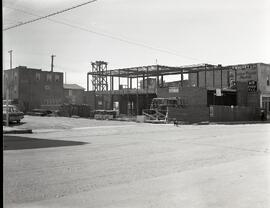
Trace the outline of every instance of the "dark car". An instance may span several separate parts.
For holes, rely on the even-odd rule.
[[[45,109],[33,109],[32,111],[27,113],[28,115],[37,116],[47,116],[53,113],[52,112],[52,111]]]
[[[20,123],[20,122],[24,117],[24,116],[23,112],[19,111],[16,106],[12,105],[3,105],[3,122],[6,122],[7,114],[8,111],[8,116],[9,122],[15,122]]]

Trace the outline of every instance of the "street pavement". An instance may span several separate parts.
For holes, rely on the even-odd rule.
[[[224,125],[184,125],[178,126],[159,124],[148,124],[128,122],[118,122],[87,120],[66,120],[67,118],[42,118],[41,126],[36,126],[30,122],[37,122],[38,117],[34,118],[29,117],[26,124],[33,127],[33,134],[14,135],[4,136],[4,143],[6,147],[4,154],[4,207],[18,207],[22,208],[47,207],[104,207],[108,208],[117,207],[188,207],[192,208],[241,207],[259,208],[270,207],[270,124]],[[49,128],[56,119],[58,124],[58,128]],[[46,127],[46,119],[48,123]]]

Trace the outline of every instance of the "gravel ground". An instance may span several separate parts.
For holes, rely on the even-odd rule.
[[[26,125],[33,126],[37,131],[33,134],[23,135],[24,139],[29,138],[29,142],[33,141],[48,140],[67,142],[82,142],[84,145],[76,145],[48,147],[27,149],[8,150],[4,151],[4,201],[5,207],[108,207],[190,207],[194,208],[209,207],[253,207],[270,207],[270,141],[270,124],[240,125],[209,125],[205,126],[193,125],[180,126],[153,124],[141,124],[130,122],[99,121],[84,119],[25,117]],[[53,123],[58,125],[55,131],[47,131]]]
[[[27,128],[35,130],[48,129],[46,130],[52,129],[50,130],[59,129],[63,129],[80,128],[84,127],[105,126],[126,125],[131,125],[131,122],[122,121],[124,122],[115,121],[99,120],[98,120],[86,118],[78,118],[58,117],[46,117],[30,116],[26,115],[22,121],[22,123],[18,125],[17,124],[13,124],[14,127],[21,128]]]

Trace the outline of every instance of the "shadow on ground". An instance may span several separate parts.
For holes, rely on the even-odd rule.
[[[3,144],[4,148],[2,149],[7,150],[17,150],[26,149],[45,148],[57,147],[68,146],[83,145],[88,143],[83,142],[73,141],[56,140],[46,139],[40,139],[27,137],[13,136],[5,136],[3,137],[4,141]]]

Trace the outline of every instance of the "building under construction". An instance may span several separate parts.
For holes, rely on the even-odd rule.
[[[95,109],[114,110],[118,110],[120,114],[131,115],[147,115],[147,110],[154,107],[151,104],[153,100],[161,99],[178,98],[174,106],[168,106],[166,114],[169,118],[174,119],[193,122],[213,120],[249,120],[260,119],[260,114],[258,113],[262,108],[265,112],[265,118],[270,109],[270,88],[269,84],[270,72],[270,65],[261,63],[226,66],[218,65],[204,64],[175,67],[159,65],[142,66],[109,70],[107,68],[107,63],[102,61],[97,61],[92,63],[92,70],[87,73],[87,91],[93,95]],[[170,82],[165,82],[165,78],[173,75],[178,78],[178,81]]]

